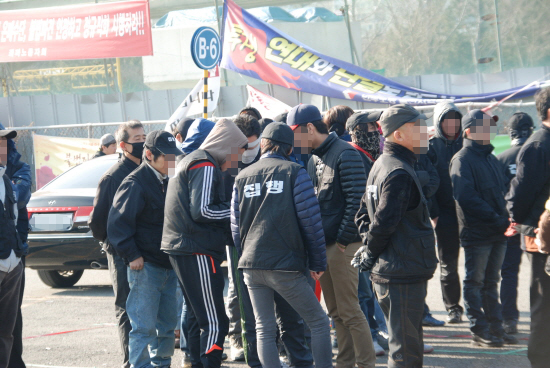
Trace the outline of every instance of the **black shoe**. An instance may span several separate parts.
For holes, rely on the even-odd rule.
[[[518,333],[517,326],[518,321],[513,319],[509,320],[504,320],[503,323],[503,328],[506,334],[514,334]]]
[[[448,313],[447,322],[451,324],[457,324],[462,322],[462,318],[463,312],[460,308],[452,308]]]
[[[472,340],[473,338],[472,344],[477,346],[488,347],[502,347],[504,343],[504,341],[496,336],[492,335],[488,332],[483,332],[479,334],[472,333]]]
[[[504,342],[504,344],[509,345],[515,345],[519,343],[518,339],[515,336],[505,333],[499,338],[502,339]]]
[[[430,313],[423,318],[422,323],[423,326],[436,327],[440,327],[445,325],[445,322],[434,318]]]

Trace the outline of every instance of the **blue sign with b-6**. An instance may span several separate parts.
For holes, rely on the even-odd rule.
[[[191,41],[191,52],[194,62],[199,68],[207,70],[212,69],[218,64],[221,53],[221,48],[220,39],[216,31],[209,27],[200,27],[195,32]]]

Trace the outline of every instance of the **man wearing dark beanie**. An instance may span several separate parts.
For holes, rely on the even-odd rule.
[[[453,158],[450,165],[450,174],[453,187],[453,195],[456,200],[460,239],[465,255],[465,274],[463,295],[466,313],[469,320],[474,345],[489,347],[498,347],[504,344],[517,344],[517,339],[505,333],[502,324],[502,309],[499,299],[498,285],[500,273],[506,250],[506,238],[505,233],[509,225],[508,215],[504,198],[506,189],[504,176],[501,165],[492,153],[494,148],[489,141],[496,135],[496,123],[494,119],[480,110],[472,110],[462,118],[462,124],[464,141],[463,147]]]
[[[392,106],[383,113],[379,120],[386,141],[383,154],[375,161],[367,180],[367,187],[355,220],[364,245],[356,252],[352,265],[364,271],[370,271],[377,297],[386,318],[390,337],[388,367],[423,367],[423,335],[422,320],[428,280],[432,278],[437,262],[435,251],[435,239],[426,201],[414,165],[418,154],[426,152],[428,145],[428,134],[425,122],[426,117],[411,106],[401,104]]]

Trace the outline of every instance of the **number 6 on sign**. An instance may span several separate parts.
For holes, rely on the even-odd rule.
[[[220,40],[216,31],[209,27],[201,27],[195,31],[191,41],[191,54],[196,65],[200,68],[204,70],[204,94],[203,98],[204,104],[203,118],[208,118],[207,110],[208,98],[208,70],[213,68],[218,64],[220,57]]]

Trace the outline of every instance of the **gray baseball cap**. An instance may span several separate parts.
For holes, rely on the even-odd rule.
[[[420,119],[427,120],[426,115],[420,113],[413,107],[409,105],[405,104],[398,104],[390,107],[382,113],[379,122],[381,126],[384,137],[387,137],[396,130],[402,126],[407,123],[414,122]]]
[[[112,134],[106,134],[101,137],[100,142],[102,146],[106,146],[106,147],[113,143],[116,143],[116,140]]]

